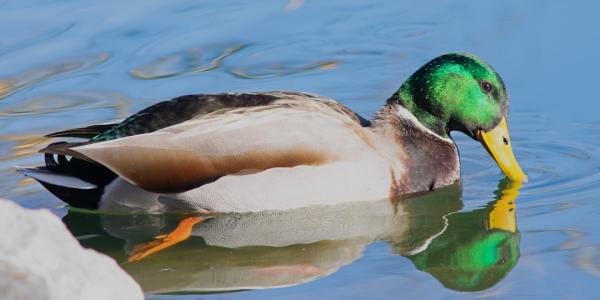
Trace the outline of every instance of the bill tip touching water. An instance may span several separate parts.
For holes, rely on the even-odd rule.
[[[57,197],[74,207],[112,211],[159,213],[178,212],[210,213],[276,211],[321,205],[331,205],[389,198],[393,203],[400,197],[432,190],[453,184],[460,178],[460,163],[457,148],[450,136],[450,131],[460,131],[481,142],[508,178],[519,183],[527,179],[514,156],[507,127],[508,97],[503,81],[491,66],[471,54],[446,54],[431,60],[410,76],[370,121],[333,100],[319,95],[299,92],[280,92],[204,94],[184,96],[155,104],[117,123],[96,125],[53,133],[47,137],[82,138],[82,142],[55,142],[40,150],[45,155],[45,166],[20,170],[26,175],[35,179]],[[150,242],[136,246],[129,260],[136,261],[188,238],[194,225],[206,219],[192,216],[184,219],[174,232],[160,236]]]

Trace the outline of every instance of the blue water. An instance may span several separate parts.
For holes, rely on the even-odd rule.
[[[600,45],[597,15],[600,5],[593,1],[570,3],[563,1],[217,1],[4,1],[0,2],[0,194],[30,208],[47,208],[61,216],[85,246],[93,247],[114,257],[139,281],[152,299],[243,298],[348,298],[352,299],[406,297],[449,298],[455,297],[528,298],[532,296],[556,298],[598,298],[600,294],[600,206],[597,195],[600,190],[600,125],[597,93]],[[231,248],[207,244],[203,237],[195,237],[136,266],[125,262],[128,244],[138,237],[105,229],[112,221],[80,212],[69,212],[65,205],[31,180],[25,179],[15,172],[15,165],[40,165],[44,159],[35,152],[50,141],[41,136],[52,131],[120,119],[155,102],[184,94],[234,91],[299,90],[330,96],[365,116],[371,116],[413,71],[430,59],[444,52],[473,52],[493,65],[506,83],[511,101],[510,124],[514,150],[530,181],[521,188],[514,207],[517,229],[511,247],[518,247],[518,260],[490,286],[469,293],[445,286],[432,269],[421,270],[406,253],[394,248],[409,238],[424,240],[450,216],[448,228],[456,228],[460,238],[474,226],[465,220],[474,215],[485,220],[501,198],[503,176],[482,147],[462,134],[453,135],[460,149],[463,178],[460,189],[453,197],[434,193],[422,213],[413,216],[418,225],[389,237],[385,235],[332,239],[297,245]],[[219,274],[250,276],[228,262],[249,267],[254,274],[285,274],[290,287],[239,291],[228,294],[189,295],[189,287],[178,289],[177,283],[194,277],[193,269],[176,278],[178,261],[201,261],[208,257],[218,267],[197,263],[204,277]],[[444,213],[436,212],[445,198],[455,202]],[[169,222],[159,219],[160,226],[151,229],[164,232]],[[214,280],[214,276],[194,283],[197,288]],[[295,252],[314,249],[315,257]],[[381,217],[376,214],[359,219],[363,222]],[[293,276],[307,276],[305,280],[293,280]],[[413,205],[402,204],[410,214]]]

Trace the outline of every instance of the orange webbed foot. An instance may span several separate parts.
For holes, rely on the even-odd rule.
[[[191,234],[192,229],[194,225],[205,220],[203,217],[193,216],[195,217],[187,217],[180,221],[176,229],[167,234],[156,236],[154,240],[134,246],[133,253],[128,257],[128,262],[132,262],[140,260],[150,255],[158,252],[188,239]]]

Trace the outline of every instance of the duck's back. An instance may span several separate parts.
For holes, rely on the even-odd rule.
[[[373,138],[369,130],[363,129],[369,122],[330,99],[310,94],[286,92],[227,94],[186,96],[154,105],[128,118],[119,124],[65,131],[50,136],[91,136],[90,142],[47,147],[46,152],[72,155],[82,160],[87,160],[119,176],[100,187],[103,201],[100,207],[112,207],[111,198],[130,199],[124,206],[136,205],[134,198],[177,199],[174,201],[160,201],[168,208],[191,210],[196,209],[239,211],[292,208],[315,204],[325,204],[354,199],[364,199],[368,192],[373,196],[367,175],[382,171],[383,164],[372,156]],[[115,193],[118,189],[122,193],[127,190],[136,190],[128,196],[119,198]],[[68,170],[55,163],[49,167],[58,173]],[[47,186],[59,186],[61,182],[45,182]],[[358,190],[348,185],[367,187]],[[104,129],[92,136],[96,128]],[[383,172],[381,179],[388,176]],[[62,161],[67,165],[72,162]]]
[[[234,109],[248,109],[281,104],[283,102],[291,102],[298,106],[316,101],[325,103],[355,119],[363,125],[368,125],[369,121],[355,114],[348,109],[329,98],[313,94],[296,92],[276,91],[277,92],[242,93],[202,94],[181,96],[170,100],[160,102],[144,109],[134,114],[121,122],[103,130],[92,136],[93,141],[105,141],[140,134],[152,132],[218,111],[224,112]],[[68,130],[49,135],[53,137],[64,136],[70,136],[75,130]]]
[[[119,200],[117,206],[125,205],[129,210],[132,202],[150,204],[163,210],[200,210],[238,212],[288,209],[313,205],[322,205],[382,198],[387,197],[390,184],[389,169],[385,160],[374,151],[375,138],[354,113],[329,99],[305,95],[307,94],[287,94],[266,105],[221,109],[154,132],[81,147],[75,150],[114,170],[121,177],[107,188],[101,209],[116,210],[114,200]],[[127,190],[129,200],[139,199],[128,203],[122,203],[122,195]],[[141,193],[136,186],[158,193]],[[153,202],[144,202],[142,198],[153,198]]]

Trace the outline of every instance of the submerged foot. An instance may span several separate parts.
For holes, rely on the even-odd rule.
[[[133,253],[129,256],[128,261],[132,262],[140,260],[150,255],[177,244],[189,238],[194,225],[205,220],[206,218],[196,216],[192,217],[187,217],[180,221],[176,229],[167,234],[157,236],[154,240],[136,245],[133,250]]]

